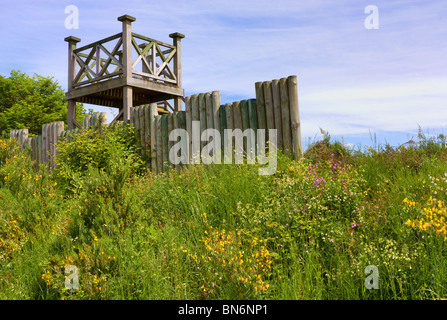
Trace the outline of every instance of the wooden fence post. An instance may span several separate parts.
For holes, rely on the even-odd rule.
[[[288,76],[288,83],[289,101],[291,122],[292,142],[294,158],[296,159],[300,158],[303,152],[302,146],[301,135],[301,131],[299,115],[298,95],[297,88],[297,76]]]
[[[151,142],[151,121],[150,116],[151,118],[151,109],[150,105],[145,105],[144,110],[144,141],[145,155],[150,158],[151,152],[151,146],[150,148]],[[147,167],[151,166],[150,162],[147,162]]]
[[[156,140],[157,135],[156,118],[158,115],[158,110],[157,103],[151,103],[150,106],[150,124],[151,140],[150,138],[151,146],[151,164],[152,170],[155,174],[157,171],[157,157],[156,153],[157,147],[157,138]]]
[[[280,94],[280,85],[279,80],[275,79],[276,80],[272,80],[272,100],[273,110],[274,116],[275,128],[277,131],[277,148],[279,149],[283,149],[282,119],[281,115]]]
[[[140,129],[139,127],[139,132],[140,144],[142,148],[141,153],[143,155],[147,154],[146,153],[145,136],[146,136],[145,129],[145,115],[144,117],[145,109],[145,105],[141,105],[143,106],[139,106],[138,113],[139,123]]]
[[[199,99],[198,99],[200,115],[200,149],[202,150],[205,145],[205,141],[201,141],[202,133],[206,130],[207,126],[206,106],[206,95],[205,93],[201,93],[200,95],[199,93]]]
[[[201,143],[200,138],[200,134],[202,127],[202,122],[200,116],[199,95],[193,95],[191,98],[191,113],[192,123],[190,143],[190,151],[191,159],[190,163],[197,163],[200,159],[200,147]],[[196,122],[200,120],[199,129],[199,135],[192,134],[195,133],[193,128],[197,125],[192,122]]]
[[[290,117],[289,96],[288,89],[287,78],[280,78],[280,102],[281,106],[282,126],[283,147],[284,153],[290,156],[293,155],[292,144],[291,122]]]
[[[220,124],[219,122],[220,129],[221,145],[219,146],[221,154],[223,153],[224,149],[224,131],[227,127],[227,122],[226,109],[224,105],[221,105],[219,109],[219,114]]]
[[[192,116],[191,101],[191,97],[189,97],[191,96],[185,97],[185,114],[186,128],[187,134],[189,141],[187,148],[188,148],[188,168],[191,161],[191,149],[192,141],[191,143],[192,137]]]
[[[168,116],[167,114],[163,114],[161,117],[161,134],[162,142],[161,140],[162,148],[162,171],[165,172],[168,170],[168,163],[169,159],[168,148],[168,125],[169,121]]]
[[[255,84],[256,98],[256,107],[257,121],[257,125],[258,129],[265,130],[266,130],[265,138],[267,138],[267,133],[268,133],[266,121],[266,116],[264,100],[264,94],[262,82],[256,82]],[[261,142],[257,141],[257,145]],[[263,145],[265,145],[265,141],[263,141]]]
[[[182,154],[181,153],[181,158],[187,161],[189,161],[189,140],[190,138],[188,134],[187,136],[187,140],[182,140],[181,148]],[[187,129],[186,124],[187,126],[186,117],[186,112],[184,111],[180,111],[178,112],[177,127],[178,129],[182,129],[187,131]],[[182,163],[180,163],[180,167],[184,167]]]
[[[174,167],[169,158],[170,151],[172,148],[174,144],[174,141],[171,141],[169,138],[170,133],[175,129],[175,118],[177,114],[177,112],[173,113],[169,113],[168,116],[168,129],[167,133],[168,137],[167,152],[166,150],[168,157],[168,166],[169,168]]]
[[[256,100],[254,99],[250,99],[246,102],[248,103],[248,108],[249,118],[250,128],[254,130],[254,150],[252,151],[256,152],[257,148],[256,146],[257,144],[257,132],[258,126],[257,119],[256,104]]]
[[[263,82],[264,101],[266,117],[266,130],[267,128],[266,136],[268,136],[268,130],[271,129],[275,129],[275,124],[273,108],[272,101],[272,91],[271,87],[272,87],[271,81],[270,81]]]
[[[155,117],[156,131],[156,149],[157,173],[159,173],[163,172],[163,155],[162,134],[162,128],[161,123],[162,115],[158,115]]]

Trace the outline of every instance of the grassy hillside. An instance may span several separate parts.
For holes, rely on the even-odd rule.
[[[431,140],[420,135],[419,148],[393,148],[386,146],[361,152],[350,151],[328,137],[314,144],[300,161],[293,161],[280,154],[278,158],[278,169],[273,176],[260,176],[256,165],[197,166],[188,170],[159,175],[146,172],[143,159],[133,143],[133,132],[111,129],[99,134],[87,132],[60,147],[58,171],[49,175],[44,168],[36,172],[27,153],[10,140],[0,140],[0,298],[5,299],[438,299],[447,297],[447,195],[447,149],[443,135]],[[69,265],[76,266],[79,272],[78,290],[65,288],[65,268]],[[379,274],[379,289],[367,289],[365,267],[375,265]]]

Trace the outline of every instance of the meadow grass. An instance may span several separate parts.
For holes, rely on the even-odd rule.
[[[300,160],[293,160],[279,153],[277,171],[271,176],[258,175],[258,165],[233,165],[197,166],[155,175],[145,169],[138,148],[128,148],[132,141],[113,132],[105,139],[94,137],[94,143],[101,148],[101,160],[92,164],[88,157],[96,151],[86,148],[90,132],[62,146],[56,172],[49,174],[44,166],[35,171],[28,153],[11,140],[0,140],[0,299],[444,299],[447,295],[447,261],[446,257],[447,223],[447,151],[444,136],[428,139],[420,134],[418,148],[379,146],[362,151],[349,150],[328,136],[312,144]],[[65,268],[70,264],[79,269],[79,289],[66,289]],[[367,289],[365,267],[375,265],[379,273],[379,289]]]

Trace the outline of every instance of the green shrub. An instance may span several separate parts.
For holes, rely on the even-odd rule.
[[[73,134],[58,144],[58,153],[56,157],[57,168],[55,173],[57,177],[68,182],[73,181],[74,176],[83,177],[89,173],[90,168],[95,168],[101,170],[110,170],[109,165],[114,163],[111,159],[117,159],[122,158],[131,168],[130,174],[142,174],[145,170],[144,162],[148,160],[143,158],[141,154],[141,149],[136,142],[135,135],[135,130],[133,126],[124,126],[120,123],[113,125],[104,127],[100,130],[95,129],[83,130],[79,133]],[[119,168],[112,167],[114,171],[119,170]]]

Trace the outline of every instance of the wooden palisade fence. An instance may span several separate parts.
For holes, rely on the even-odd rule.
[[[35,161],[36,169],[41,164],[46,164],[52,170],[55,166],[55,157],[57,154],[57,143],[62,139],[69,137],[69,134],[75,134],[81,130],[79,129],[64,130],[64,121],[57,121],[42,125],[42,134],[34,137],[28,137],[28,129],[14,130],[10,132],[10,138],[16,138],[21,145],[24,146],[28,145],[31,149],[31,159]],[[91,128],[99,124],[105,124],[107,120],[107,113],[95,113],[92,115],[86,115],[83,119],[83,128]]]
[[[169,133],[175,129],[184,129],[188,133],[189,141],[189,163],[197,163],[193,159],[200,156],[200,151],[207,142],[200,141],[192,141],[198,137],[192,134],[194,122],[200,124],[200,134],[207,129],[215,129],[220,132],[223,141],[224,129],[261,130],[277,129],[277,148],[297,160],[302,155],[302,148],[296,76],[290,76],[276,80],[255,83],[256,99],[250,99],[228,103],[221,105],[220,92],[216,91],[192,95],[184,98],[185,110],[171,113],[158,114],[158,104],[154,103],[130,108],[130,123],[135,127],[139,145],[143,146],[142,152],[151,157],[151,161],[148,165],[154,172],[161,173],[174,165],[169,162],[169,153],[175,143],[169,139]],[[64,130],[64,121],[59,121],[42,125],[42,136],[28,138],[28,129],[16,130],[11,131],[10,136],[16,138],[23,145],[27,144],[31,146],[31,155],[36,164],[47,163],[50,169],[55,167],[54,159],[57,152],[57,142],[67,137],[69,133],[75,133],[82,129]],[[106,113],[96,113],[84,117],[82,127],[87,128],[92,127],[96,124],[105,125],[106,121]],[[226,148],[222,142],[221,149]],[[197,150],[192,150],[195,145]],[[186,149],[185,145],[182,150]]]

